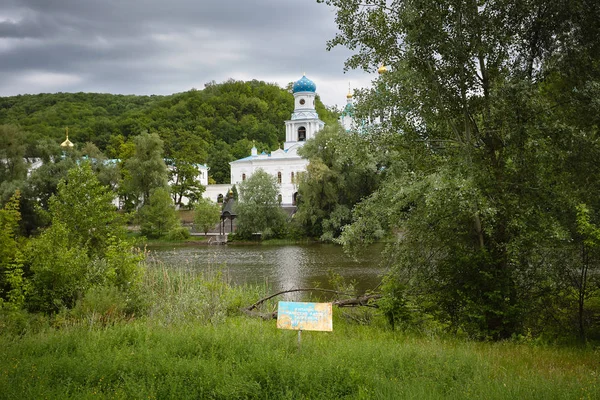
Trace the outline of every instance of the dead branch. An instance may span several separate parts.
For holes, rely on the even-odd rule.
[[[273,298],[283,294],[295,292],[308,291],[318,291],[330,293],[334,293],[339,295],[343,295],[350,296],[349,294],[341,292],[334,290],[318,288],[299,288],[297,289],[291,289],[278,292],[261,299],[249,307],[245,308],[245,310],[250,311],[254,310],[258,307],[263,303]]]
[[[301,288],[297,289],[293,289],[281,291],[263,298],[248,307],[241,309],[248,316],[261,318],[265,320],[276,319],[278,313],[275,311],[268,313],[261,313],[256,310],[259,306],[268,300],[283,294],[295,292],[318,291],[349,296],[349,294],[329,289],[313,288]],[[346,299],[333,301],[332,304],[338,307],[354,307],[361,306],[377,308],[378,306],[374,302],[383,296],[380,294],[373,294],[371,295],[367,295]]]

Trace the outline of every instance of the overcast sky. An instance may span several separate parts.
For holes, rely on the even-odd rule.
[[[334,9],[312,0],[0,0],[0,96],[34,93],[74,92],[78,91],[129,94],[167,94],[203,88],[205,83],[212,81],[221,82],[230,78],[241,80],[257,79],[277,83],[282,86],[301,77],[303,72],[316,83],[318,92],[325,104],[343,106],[350,81],[353,88],[367,86],[375,76],[358,71],[343,72],[343,62],[351,53],[342,47],[327,52],[326,41],[334,37],[336,30]]]

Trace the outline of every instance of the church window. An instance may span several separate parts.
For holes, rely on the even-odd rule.
[[[282,195],[280,194],[278,194],[278,203],[281,204],[282,202]]]
[[[221,194],[220,193],[217,197],[217,203],[223,203],[223,195]]]
[[[278,172],[277,177],[278,183],[281,184],[282,182],[282,176],[281,172]]]
[[[292,170],[291,175],[291,182],[294,183],[294,173]]]
[[[305,104],[305,100],[304,99],[300,99],[299,103],[301,104],[299,105],[304,105]]]
[[[246,179],[246,175],[244,172],[242,175],[242,181],[245,181]]]
[[[298,141],[305,141],[306,139],[306,128],[302,126],[298,128]]]

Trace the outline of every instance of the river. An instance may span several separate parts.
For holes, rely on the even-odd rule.
[[[330,272],[341,275],[346,282],[353,282],[360,293],[376,287],[380,282],[385,269],[380,265],[382,246],[374,246],[361,253],[356,260],[346,255],[340,246],[321,244],[309,244],[307,245],[240,245],[151,248],[151,259],[171,267],[212,271],[219,270],[234,284],[268,285],[270,291],[308,287],[332,288],[329,277]]]

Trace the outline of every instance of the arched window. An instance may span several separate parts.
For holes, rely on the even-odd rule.
[[[306,128],[302,126],[298,128],[298,141],[305,141],[306,139]]]
[[[223,195],[221,194],[220,193],[217,197],[217,203],[223,203]]]
[[[242,181],[245,181],[246,179],[246,175],[244,172],[242,175]]]
[[[280,194],[278,194],[278,203],[281,204],[282,202],[282,195]]]
[[[291,175],[291,182],[294,183],[295,183],[294,180],[294,173],[292,170]]]
[[[281,172],[278,172],[277,174],[277,178],[278,184],[281,184],[282,182],[282,176]]]

